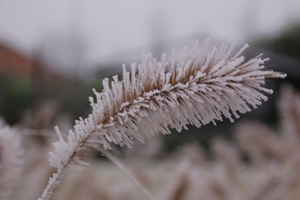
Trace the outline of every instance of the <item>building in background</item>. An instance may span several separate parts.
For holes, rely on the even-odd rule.
[[[0,43],[0,76],[9,75],[15,75],[27,77],[30,77],[32,73],[33,67],[33,60],[17,52],[7,45]]]

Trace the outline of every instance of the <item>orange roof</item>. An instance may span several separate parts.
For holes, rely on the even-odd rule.
[[[32,71],[33,63],[33,61],[25,56],[17,52],[5,45],[1,44],[0,45],[0,75],[15,75],[30,76]]]

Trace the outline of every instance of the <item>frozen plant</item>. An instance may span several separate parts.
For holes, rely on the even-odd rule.
[[[248,46],[247,44],[233,55],[234,45],[227,46],[223,44],[216,48],[210,49],[208,39],[200,50],[197,44],[190,50],[184,49],[178,60],[174,52],[169,60],[164,53],[160,62],[152,58],[151,54],[144,55],[142,63],[137,66],[134,62],[131,66],[131,71],[127,71],[124,65],[122,81],[115,75],[110,83],[108,79],[103,80],[103,90],[100,94],[94,90],[96,100],[90,97],[92,112],[86,119],[77,120],[73,130],[70,131],[66,142],[57,127],[56,130],[60,140],[54,143],[55,151],[50,153],[50,165],[58,169],[49,180],[48,185],[39,200],[46,200],[50,198],[54,189],[58,185],[66,171],[81,171],[89,164],[81,160],[82,155],[91,147],[104,152],[111,149],[111,144],[132,147],[134,140],[143,142],[145,137],[151,137],[158,133],[169,134],[171,129],[181,130],[189,124],[199,127],[206,124],[227,118],[232,122],[239,117],[239,113],[251,112],[251,108],[255,108],[268,98],[262,93],[272,93],[272,90],[263,87],[266,78],[284,78],[285,74],[265,69],[264,62],[269,59],[262,59],[260,55],[247,61],[241,54]]]
[[[3,200],[9,199],[13,191],[18,185],[20,176],[22,171],[23,163],[22,157],[23,149],[21,143],[21,136],[16,131],[9,127],[5,125],[0,117],[0,199]]]

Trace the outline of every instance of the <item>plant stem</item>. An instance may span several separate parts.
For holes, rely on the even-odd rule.
[[[64,174],[64,169],[66,168],[60,168],[62,169],[58,169],[57,172],[52,175],[53,176],[49,178],[48,184],[46,188],[44,189],[43,193],[39,199],[37,200],[49,200],[53,193],[53,189],[54,190],[56,186],[58,186]]]
[[[133,174],[119,159],[108,151],[103,149],[101,146],[100,148],[96,148],[112,162],[123,171],[144,194],[149,200],[154,200],[155,198],[149,192],[141,183]]]

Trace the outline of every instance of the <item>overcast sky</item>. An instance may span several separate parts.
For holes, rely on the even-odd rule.
[[[92,63],[112,57],[115,53],[149,45],[157,39],[168,39],[193,36],[197,33],[221,40],[230,42],[235,41],[243,43],[250,37],[273,34],[278,30],[294,21],[300,22],[300,0],[294,0],[183,0],[118,0],[47,0],[0,0],[0,41],[12,45],[19,50],[29,55],[48,38],[54,37],[67,38],[74,34],[83,41],[85,48],[85,62]],[[195,40],[200,38],[191,38]]]

